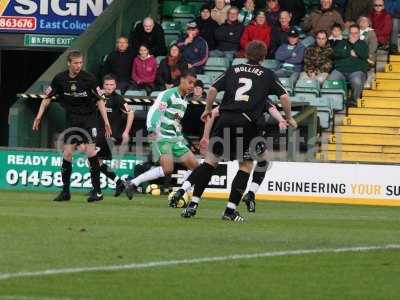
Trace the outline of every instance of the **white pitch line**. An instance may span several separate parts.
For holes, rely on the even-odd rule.
[[[348,247],[342,248],[322,248],[297,250],[277,251],[249,254],[240,254],[225,256],[208,257],[188,259],[177,260],[157,261],[141,263],[135,263],[123,265],[115,265],[105,266],[89,267],[54,269],[28,272],[6,273],[0,273],[0,281],[2,281],[14,278],[29,277],[35,277],[68,274],[90,272],[96,272],[113,271],[126,270],[141,269],[172,266],[190,264],[195,264],[224,261],[253,259],[267,257],[296,256],[314,254],[335,253],[358,252],[363,252],[385,250],[400,250],[400,244],[391,244],[393,245],[371,246]]]

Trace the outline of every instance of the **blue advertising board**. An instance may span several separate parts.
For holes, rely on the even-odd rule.
[[[113,0],[0,0],[0,32],[27,33],[78,35],[87,29],[88,27],[104,10]]]

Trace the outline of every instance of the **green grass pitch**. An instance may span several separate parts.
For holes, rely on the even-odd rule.
[[[400,208],[263,202],[257,202],[257,214],[247,214],[243,205],[239,209],[248,220],[243,224],[229,223],[219,220],[226,202],[204,199],[195,218],[187,220],[179,216],[180,210],[168,208],[165,197],[138,196],[133,200],[108,196],[100,203],[88,204],[82,194],[74,194],[71,203],[54,203],[50,200],[55,194],[24,192],[1,192],[0,193],[0,274],[36,271],[121,265],[221,256],[305,249],[335,248],[400,244]],[[13,299],[202,299],[400,299],[400,250],[387,249],[364,252],[326,253],[257,258],[152,267],[148,268],[19,277],[0,280],[0,300]]]

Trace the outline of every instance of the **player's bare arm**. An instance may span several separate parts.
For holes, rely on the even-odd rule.
[[[211,87],[209,90],[207,97],[205,109],[202,115],[201,116],[201,120],[204,122],[206,122],[208,118],[210,118],[212,114],[212,110],[214,102],[218,92],[214,87]]]
[[[112,136],[112,132],[110,124],[108,118],[105,103],[103,100],[99,100],[98,102],[97,100],[97,106],[104,122],[105,129],[106,135],[108,138]]]
[[[288,123],[282,116],[281,114],[273,104],[268,110],[269,114],[276,120],[277,120],[279,124],[278,123],[279,129],[283,130],[287,129]]]
[[[133,124],[134,118],[134,114],[133,110],[129,110],[127,113],[127,119],[125,128],[122,135],[122,143],[125,144],[129,141],[129,134],[131,130]]]
[[[296,128],[297,128],[297,123],[292,116],[291,111],[291,103],[288,95],[287,94],[283,94],[285,95],[280,96],[280,102],[285,113],[285,116],[286,120],[291,127]]]
[[[42,101],[38,112],[34,120],[32,129],[35,131],[39,130],[41,119],[43,115],[47,109],[51,102],[52,98],[47,97],[42,100]]]

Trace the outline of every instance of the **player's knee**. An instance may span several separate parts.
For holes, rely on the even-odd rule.
[[[63,152],[63,158],[68,161],[72,161],[73,152],[71,151],[67,151],[69,150]]]
[[[163,172],[164,172],[164,176],[168,176],[172,174],[173,172],[173,167],[171,166],[162,166]]]

